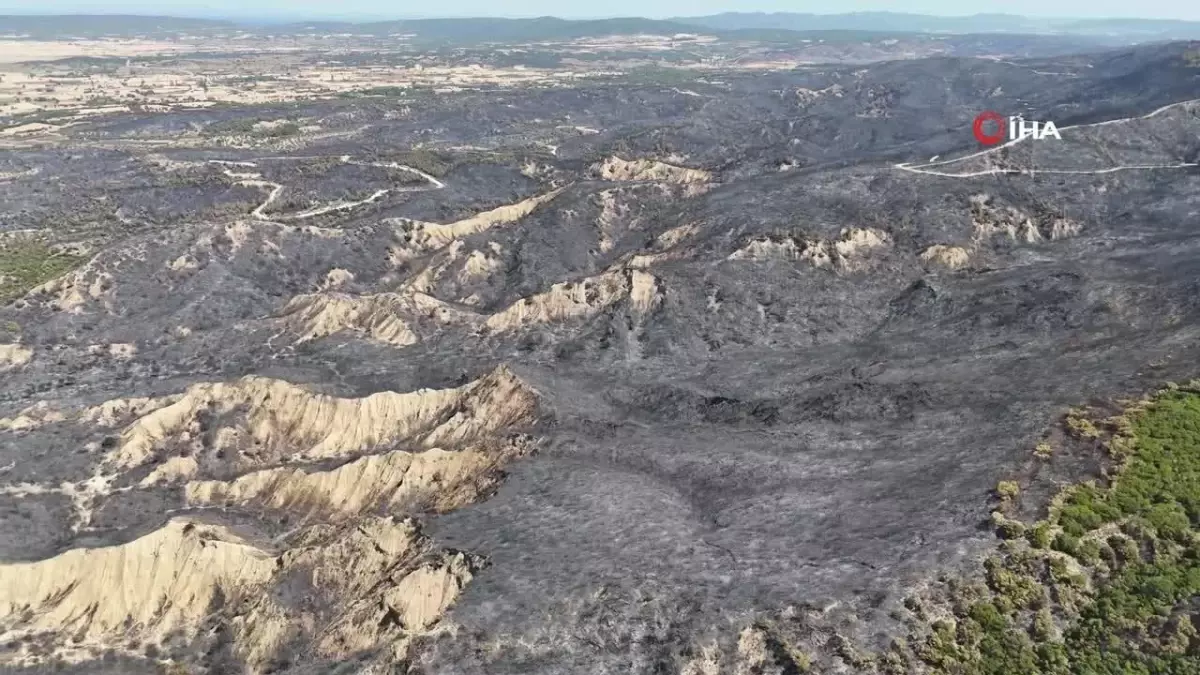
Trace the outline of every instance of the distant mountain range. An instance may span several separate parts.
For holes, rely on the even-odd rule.
[[[367,22],[317,21],[266,25],[242,21],[131,15],[0,15],[0,35],[18,35],[36,38],[168,35],[226,33],[240,31],[277,34],[306,33],[410,34],[429,41],[458,43],[513,42],[638,34],[713,33],[729,37],[773,36],[777,39],[815,32],[842,31],[889,33],[954,34],[1034,34],[1075,36],[1111,42],[1143,42],[1200,38],[1200,22],[1175,20],[1039,18],[1002,14],[984,14],[961,17],[951,17],[885,12],[870,12],[826,15],[793,13],[731,13],[660,20],[633,17],[592,20],[570,20],[551,17],[520,19],[484,18],[423,19]]]
[[[888,12],[868,12],[826,15],[793,13],[743,13],[731,12],[707,16],[673,19],[677,21],[717,30],[762,29],[780,29],[798,31],[825,30],[875,30],[879,31],[964,34],[973,33],[1069,34],[1087,36],[1137,37],[1149,40],[1195,39],[1200,36],[1200,22],[1171,20],[1128,19],[1037,18],[1006,14],[979,14],[970,16],[950,17]]]
[[[570,20],[552,17],[540,17],[525,19],[484,18],[454,18],[405,20],[374,22],[309,22],[273,27],[271,31],[297,30],[321,32],[364,33],[373,35],[412,34],[425,39],[458,42],[519,42],[539,40],[557,40],[610,35],[663,34],[694,33],[704,29],[700,26],[679,21],[666,21],[633,17],[592,20]]]
[[[237,24],[229,21],[162,16],[124,15],[84,15],[66,14],[62,15],[0,15],[0,36],[23,35],[39,38],[66,37],[74,36],[85,37],[100,37],[104,36],[127,37],[139,35],[173,33],[208,33],[216,31],[237,30]]]

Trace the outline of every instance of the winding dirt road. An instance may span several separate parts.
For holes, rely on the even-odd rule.
[[[237,185],[271,189],[266,198],[249,214],[255,219],[275,222],[289,220],[299,220],[313,217],[336,211],[348,210],[377,201],[389,193],[423,191],[444,189],[446,185],[435,177],[414,167],[392,162],[354,162],[350,156],[339,156],[340,161],[347,164],[404,170],[423,178],[430,185],[423,187],[391,188],[377,190],[366,198],[355,201],[347,201],[341,200],[320,206],[310,208],[296,213],[268,215],[266,211],[278,198],[287,186],[273,181],[263,180],[260,173],[252,172],[237,172],[230,168],[223,169],[224,174],[237,180]],[[256,168],[258,163],[246,161],[209,160],[209,163],[230,167]],[[262,158],[258,161],[282,160],[324,159],[320,155],[311,157],[274,157]]]
[[[1046,174],[1095,175],[1131,170],[1183,169],[1200,166],[1200,163],[1189,163],[1142,165],[1124,165],[1091,170],[996,168],[978,171],[958,173],[934,170],[928,168],[950,165],[994,153],[1027,140],[1026,137],[1009,141],[997,146],[961,157],[938,161],[933,161],[915,165],[911,163],[899,163],[892,166],[897,169],[913,173],[956,178],[969,178],[1001,174],[1024,175]],[[1152,118],[1170,110],[1200,103],[1200,99],[1193,99],[1163,106],[1145,115],[1063,127],[1058,131],[1063,132],[1073,129],[1104,126],[1148,119]]]

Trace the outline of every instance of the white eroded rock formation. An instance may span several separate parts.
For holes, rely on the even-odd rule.
[[[575,282],[566,282],[553,285],[550,290],[524,298],[487,318],[486,325],[497,332],[513,331],[532,325],[554,323],[571,319],[591,317],[623,300],[629,300],[631,311],[637,316],[644,316],[653,311],[661,299],[658,281],[653,275],[639,270],[613,270]]]
[[[618,181],[659,181],[672,183],[700,185],[710,183],[714,177],[709,171],[678,166],[660,161],[648,159],[627,160],[613,155],[594,168],[602,179]]]
[[[0,344],[0,371],[24,365],[32,359],[33,353],[31,349],[22,346],[18,344]]]
[[[410,641],[436,625],[481,561],[464,553],[438,551],[413,522],[370,516],[347,526],[314,525],[272,542],[237,535],[230,528],[181,518],[131,542],[114,546],[73,549],[45,561],[0,565],[0,634],[7,640],[40,635],[70,636],[77,648],[100,650],[113,644],[158,645],[182,638],[191,641],[214,641],[214,626],[226,626],[235,654],[248,664],[252,673],[268,672],[272,663],[288,656],[286,647],[299,637],[313,642],[318,656],[337,660],[373,652],[382,659],[402,658]],[[34,662],[34,656],[20,651],[10,656],[10,663]]]
[[[500,368],[484,377],[458,388],[407,393],[381,392],[362,398],[341,398],[321,394],[284,381],[251,376],[234,382],[193,384],[179,399],[136,420],[122,431],[119,444],[107,455],[106,464],[119,471],[164,460],[147,480],[151,482],[195,476],[203,464],[250,469],[286,462],[344,458],[401,444],[425,448],[463,444],[533,420],[536,396],[506,368]]]
[[[537,395],[504,366],[460,387],[407,393],[381,392],[361,398],[338,398],[279,380],[251,377],[230,382],[197,384],[172,397],[115,400],[73,412],[43,404],[24,410],[8,428],[65,421],[123,430],[102,460],[90,494],[100,500],[115,493],[110,483],[128,471],[154,464],[149,477],[119,490],[149,490],[162,481],[181,483],[182,506],[203,508],[204,519],[181,515],[132,540],[107,546],[75,547],[48,559],[0,565],[0,639],[23,645],[0,656],[0,665],[35,665],[48,656],[87,659],[114,648],[138,654],[151,645],[169,659],[172,645],[186,645],[179,658],[225,647],[254,674],[271,672],[299,642],[308,645],[309,657],[339,661],[354,657],[367,668],[404,659],[412,640],[440,628],[446,611],[485,561],[470,553],[440,549],[407,514],[450,511],[480,500],[502,478],[505,464],[532,451],[532,439],[519,431],[536,421]],[[220,523],[224,508],[287,516],[290,529],[281,534]],[[82,486],[24,485],[28,493],[78,493]],[[39,643],[57,645],[47,653],[33,648]]]
[[[499,468],[515,457],[527,451],[527,444],[515,442],[492,446],[449,451],[437,448],[416,452],[398,451],[363,457],[326,472],[296,468],[278,468],[252,472],[230,481],[193,481],[186,484],[186,500],[194,505],[233,504],[255,504],[288,513],[302,518],[310,514],[336,518],[351,516],[376,508],[432,506],[439,511],[446,511],[472,502],[482,490],[495,482]]]
[[[463,219],[447,223],[438,223],[401,219],[392,220],[401,242],[390,250],[392,261],[398,264],[418,254],[442,248],[460,239],[498,226],[513,223],[529,215],[537,208],[553,199],[562,192],[562,187],[547,193],[485,211]]]
[[[802,261],[819,268],[830,268],[845,272],[858,269],[868,262],[871,254],[891,246],[891,237],[884,231],[871,228],[845,228],[836,239],[810,238],[801,238],[788,235],[765,236],[754,238],[728,256],[728,260],[750,260],[754,261],[775,260]]]
[[[440,324],[467,324],[475,320],[475,315],[458,310],[427,294],[415,292],[370,294],[359,296],[335,292],[324,292],[297,296],[291,300],[283,310],[282,321],[288,329],[300,335],[300,342],[331,336],[344,331],[360,333],[376,341],[395,346],[406,346],[418,343],[421,339],[415,324],[417,316],[427,323]]]

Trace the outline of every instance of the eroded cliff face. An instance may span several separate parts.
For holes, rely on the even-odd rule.
[[[123,545],[71,550],[47,560],[0,568],[0,605],[4,612],[4,636],[28,645],[69,643],[71,648],[49,647],[57,656],[93,656],[123,644],[133,653],[147,645],[166,646],[179,642],[225,648],[251,672],[267,672],[292,659],[296,644],[308,644],[319,657],[342,660],[371,652],[384,663],[405,658],[407,645],[434,627],[483,562],[479,557],[440,549],[420,533],[415,521],[367,516],[350,524],[310,526],[273,540],[240,536],[232,528],[178,517],[153,532]],[[9,655],[9,665],[44,658],[19,652]]]
[[[713,178],[713,174],[707,170],[690,168],[650,158],[643,158],[628,160],[618,156],[612,156],[593,168],[601,178],[617,181],[658,181],[681,184],[690,184],[702,190]]]
[[[193,385],[184,392],[158,399],[115,400],[78,411],[49,413],[27,410],[7,427],[14,433],[66,422],[120,429],[109,449],[96,452],[93,476],[76,484],[17,486],[27,493],[69,493],[76,506],[75,530],[81,535],[93,530],[90,516],[115,496],[171,487],[178,504],[165,523],[125,543],[71,548],[48,559],[0,565],[0,634],[20,647],[3,655],[10,667],[55,658],[83,661],[114,650],[139,655],[148,647],[167,656],[173,648],[228,653],[226,665],[175,654],[177,662],[218,672],[241,663],[249,673],[271,672],[299,656],[335,661],[362,659],[364,667],[404,661],[411,641],[439,628],[444,613],[487,560],[481,555],[445,549],[423,533],[419,514],[449,512],[484,499],[497,484],[508,464],[534,450],[534,438],[520,434],[538,415],[537,395],[504,367],[460,388],[403,393],[381,392],[362,398],[337,398],[279,380],[258,377]],[[223,522],[219,514],[234,511],[288,524],[286,529]]]

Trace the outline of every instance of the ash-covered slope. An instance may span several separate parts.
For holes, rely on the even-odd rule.
[[[854,670],[842,644],[886,642],[898,593],[990,546],[988,492],[1067,404],[1129,390],[1197,357],[1200,177],[1172,140],[1200,132],[1194,107],[1180,105],[1165,128],[1117,119],[1200,97],[1200,79],[1178,44],[1103,57],[1045,84],[1024,65],[941,60],[739,78],[683,93],[653,86],[529,92],[527,96],[462,94],[397,117],[380,105],[327,102],[308,112],[332,121],[354,112],[355,135],[309,139],[288,161],[275,148],[139,150],[119,130],[156,128],[153,115],[82,128],[80,167],[109,151],[134,183],[123,203],[147,202],[146,166],[210,182],[265,181],[242,211],[189,210],[184,223],[139,209],[78,268],[34,288],[0,311],[0,467],[0,660],[14,672],[29,672],[59,658],[86,673],[107,657],[195,672],[656,673],[792,672],[802,652],[821,673]],[[1087,119],[1087,92],[1101,91],[1112,122],[1087,129],[1086,144],[1119,163],[1131,137],[1156,135],[1148,150],[1179,166],[1110,172],[1111,164],[1053,176],[917,170],[931,154],[969,155],[971,111],[1029,104],[1046,115],[1068,109]],[[333,210],[345,186],[309,185],[311,156],[331,157],[330,166],[405,165],[377,199]],[[280,223],[264,203],[300,183],[315,202]],[[401,155],[414,136],[451,159],[436,177]],[[1157,67],[1170,74],[1169,86],[1147,92],[1130,74]],[[14,151],[16,165],[70,152],[66,148]],[[28,193],[26,219],[49,207],[43,195]],[[211,162],[252,179],[194,168]]]

